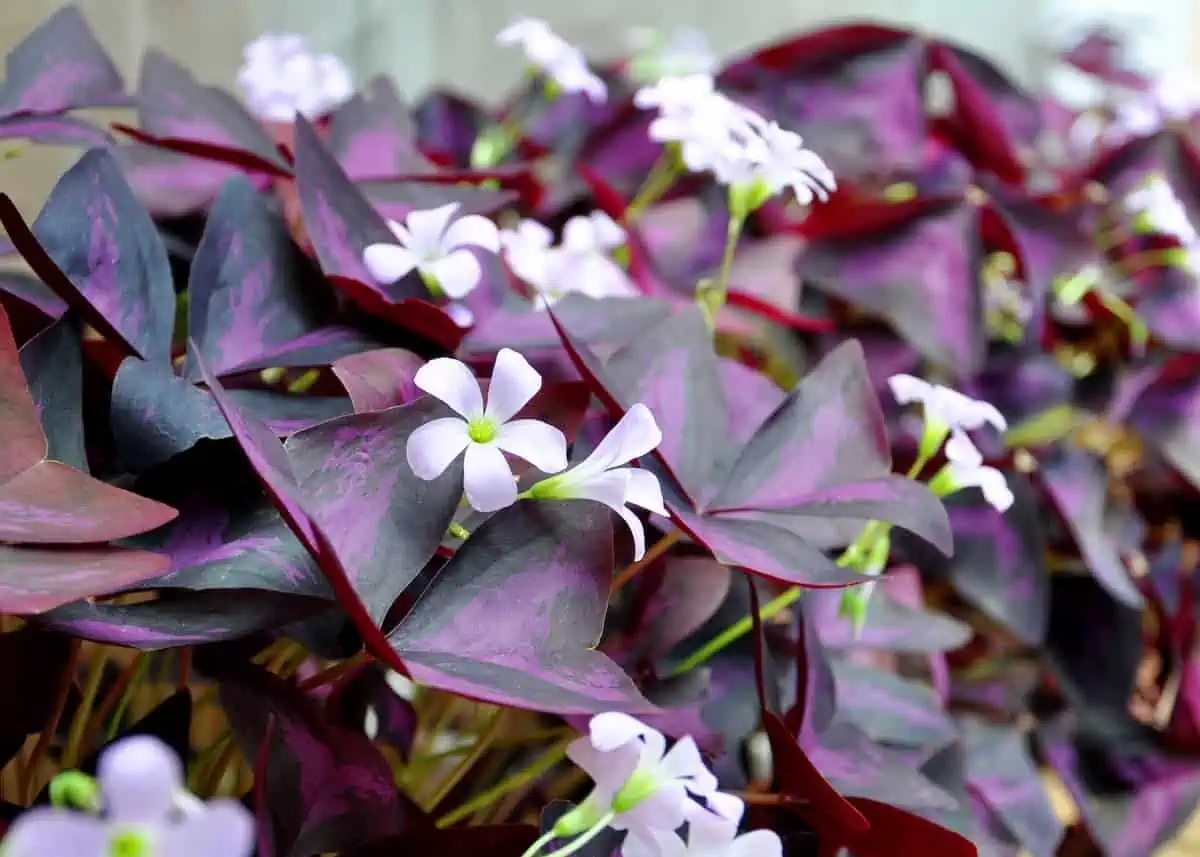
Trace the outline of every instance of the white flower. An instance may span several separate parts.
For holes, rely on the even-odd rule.
[[[826,202],[829,192],[836,190],[836,181],[833,173],[817,153],[805,148],[801,135],[782,128],[774,121],[769,121],[759,130],[764,146],[750,150],[753,178],[761,181],[770,197],[790,187],[798,203],[808,205],[816,198]]]
[[[571,469],[536,484],[530,488],[530,495],[539,499],[589,499],[605,504],[616,512],[628,526],[634,539],[636,561],[645,555],[645,537],[642,523],[627,506],[633,505],[667,517],[660,485],[655,475],[646,470],[622,466],[654,450],[662,442],[662,434],[650,410],[643,403],[636,403],[628,411],[585,460]]]
[[[1162,174],[1155,173],[1139,187],[1126,196],[1124,202],[1125,208],[1135,216],[1144,216],[1155,231],[1175,237],[1185,246],[1195,244],[1200,240],[1184,206]]]
[[[630,31],[629,40],[633,53],[629,67],[631,76],[640,82],[653,83],[667,77],[680,77],[695,74],[711,75],[716,69],[717,61],[703,31],[696,28],[681,28],[675,31],[669,39],[664,39],[661,34],[650,28],[639,27]]]
[[[539,19],[521,18],[509,25],[497,35],[497,41],[503,45],[520,45],[531,65],[537,68],[549,78],[562,90],[569,93],[582,92],[595,102],[603,102],[607,96],[607,88],[603,81],[590,71],[585,57],[580,50],[556,34],[545,21]]]
[[[263,121],[293,122],[297,114],[316,119],[350,98],[354,91],[352,78],[346,65],[334,55],[312,53],[304,37],[296,34],[276,35],[266,34],[248,44],[244,50],[244,62],[236,77],[248,110]]]
[[[965,449],[975,449],[966,432],[976,430],[988,423],[1001,433],[1007,429],[1007,422],[1001,413],[990,403],[978,401],[941,385],[935,385],[906,374],[890,376],[888,383],[895,398],[901,405],[919,402],[923,405],[926,423],[933,431],[942,432],[949,431],[951,436],[946,445],[946,455],[951,458],[961,454],[963,460],[970,458]]]
[[[589,828],[608,812],[615,813],[608,826],[648,838],[651,831],[673,831],[690,818],[707,811],[694,800],[716,795],[717,779],[706,767],[691,736],[682,738],[667,752],[664,735],[626,714],[610,711],[591,718],[588,737],[577,739],[567,749],[567,756],[593,779],[596,786],[577,810]],[[725,813],[740,816],[742,805],[740,800],[726,794],[717,804]]]
[[[737,836],[737,820],[726,819],[710,813],[703,813],[689,819],[686,843],[676,832],[655,830],[644,833],[632,831],[621,846],[622,857],[782,857],[782,842],[778,834],[768,830],[758,830]]]
[[[477,286],[482,275],[480,263],[468,247],[475,246],[498,253],[500,242],[498,229],[491,221],[479,215],[468,215],[451,221],[460,203],[449,203],[434,209],[409,212],[403,225],[389,219],[388,224],[399,244],[372,244],[365,248],[362,260],[373,278],[382,283],[393,283],[416,268],[433,291],[439,290],[451,298],[460,299]]]
[[[565,225],[562,246],[552,246],[553,237],[549,230],[535,221],[523,220],[516,230],[505,232],[501,238],[509,265],[517,276],[534,287],[539,294],[534,304],[540,309],[552,304],[568,293],[577,292],[594,298],[615,297],[636,297],[640,293],[625,270],[611,258],[611,251],[625,244],[625,231],[605,213],[596,210],[589,215],[572,217]]]
[[[984,466],[982,455],[970,440],[964,434],[958,444],[948,443],[946,447],[948,462],[945,469],[947,484],[945,493],[949,493],[971,487],[979,487],[988,504],[1000,512],[1004,512],[1013,505],[1014,497],[1002,472],[992,467]]]
[[[557,473],[566,467],[566,442],[561,430],[535,419],[510,420],[539,392],[543,378],[521,354],[506,348],[498,352],[485,406],[479,384],[467,365],[451,358],[438,358],[424,365],[414,376],[414,385],[450,406],[460,416],[435,419],[415,430],[408,439],[406,453],[410,469],[421,479],[434,480],[461,454],[465,453],[463,472],[465,494],[471,506],[481,512],[492,512],[512,504],[517,498],[516,484],[504,452],[520,457],[546,473]]]

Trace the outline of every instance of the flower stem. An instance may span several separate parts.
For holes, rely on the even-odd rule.
[[[107,654],[104,648],[98,647],[95,651],[86,682],[82,700],[73,717],[62,759],[62,766],[66,769],[74,768],[77,762],[81,745],[89,718],[95,704],[107,659]]]
[[[616,592],[652,563],[664,554],[682,537],[683,533],[678,528],[674,528],[659,538],[647,551],[643,557],[627,566],[613,579],[610,591]]]
[[[551,830],[540,837],[523,853],[521,857],[532,857],[540,852],[543,847],[556,838],[555,831]]]
[[[596,822],[593,826],[567,845],[549,853],[544,857],[566,857],[579,851],[604,831],[615,817],[616,813],[610,810]]]
[[[510,793],[521,788],[546,773],[564,758],[567,747],[574,737],[568,737],[551,746],[534,760],[528,767],[501,780],[492,787],[469,800],[456,809],[439,818],[436,825],[439,829],[444,829],[452,826],[480,810],[485,808]],[[552,834],[541,845],[553,838]]]
[[[460,761],[451,772],[437,787],[425,803],[429,812],[434,810],[453,790],[491,746],[499,734],[504,720],[505,709],[497,708],[492,715],[467,756]]]
[[[715,329],[716,314],[726,302],[730,277],[737,246],[744,227],[744,217],[732,214],[728,223],[725,245],[723,251],[717,282],[714,284],[706,280],[702,281],[697,288],[697,300],[705,313],[710,329]]]
[[[670,150],[665,149],[655,163],[632,201],[627,207],[625,214],[625,220],[630,221],[636,218],[647,208],[659,200],[674,183],[678,173],[678,169],[675,157]]]
[[[37,742],[23,767],[19,783],[20,792],[24,795],[27,803],[31,803],[34,797],[33,788],[33,780],[38,766],[56,732],[70,694],[82,642],[75,638],[71,643],[67,660],[62,672],[53,711],[45,724]]]

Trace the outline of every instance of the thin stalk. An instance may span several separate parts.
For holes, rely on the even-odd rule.
[[[683,534],[678,528],[674,528],[659,538],[644,555],[641,559],[634,562],[627,566],[613,579],[610,591],[616,592],[656,560],[668,551],[673,545],[679,541]]]
[[[107,651],[99,646],[95,652],[86,681],[82,700],[73,717],[63,755],[63,769],[73,769],[76,765],[89,718],[93,710],[107,661]]]
[[[469,754],[460,761],[450,773],[437,787],[429,797],[426,803],[427,808],[432,811],[447,797],[485,753],[489,750],[499,733],[504,721],[505,708],[497,708],[490,717],[484,729],[472,747]]]
[[[677,174],[677,164],[671,152],[664,150],[653,166],[631,203],[627,207],[624,218],[628,221],[635,219],[648,207],[658,201],[674,182]]]
[[[436,826],[442,829],[450,827],[469,817],[476,812],[489,806],[506,795],[529,784],[550,770],[565,757],[566,749],[574,738],[566,738],[548,748],[527,767],[501,780],[490,788],[470,799],[457,808],[438,819]]]

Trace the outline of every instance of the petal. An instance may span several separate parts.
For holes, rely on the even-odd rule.
[[[743,801],[735,796],[720,792],[714,792],[706,796],[706,801],[711,814],[715,814],[721,818],[731,822],[736,826],[740,821],[744,813],[745,805]]]
[[[397,245],[380,243],[367,246],[363,252],[363,262],[368,271],[377,282],[385,284],[393,283],[404,277],[416,267],[417,260],[415,255],[407,249]]]
[[[411,234],[403,224],[394,220],[388,219],[387,224],[388,228],[397,239],[399,243],[405,246],[409,245],[412,239]]]
[[[612,507],[629,529],[633,541],[634,551],[633,558],[634,562],[640,561],[645,555],[646,550],[645,541],[645,530],[641,521],[630,509],[623,507]]]
[[[649,746],[653,741],[654,746],[665,749],[665,740],[659,732],[628,714],[621,712],[606,712],[593,716],[589,723],[589,736],[594,747],[603,752],[611,751],[632,741],[640,739]],[[661,757],[663,749],[659,749],[656,757]]]
[[[122,740],[108,748],[100,758],[97,771],[97,779],[104,806],[110,818],[121,821],[157,823],[168,816],[174,805],[176,795],[184,786],[184,771],[180,760],[165,743],[151,736],[134,736]]]
[[[888,378],[888,384],[896,401],[900,404],[908,404],[919,401],[924,402],[929,396],[932,390],[932,385],[916,377],[905,374],[897,374]]]
[[[650,409],[642,403],[635,403],[601,441],[580,466],[588,472],[597,472],[626,464],[649,453],[662,442],[662,434]]]
[[[689,851],[698,855],[717,854],[724,855],[735,840],[738,824],[736,820],[730,820],[710,812],[700,811],[689,815],[688,842]]]
[[[457,417],[446,417],[433,420],[417,428],[410,434],[406,444],[406,456],[410,469],[418,478],[428,481],[438,478],[446,469],[470,444],[467,422]]]
[[[978,487],[984,495],[984,499],[998,511],[1003,513],[1014,504],[1014,496],[1002,472],[992,467],[971,467],[952,462],[948,466],[952,481],[960,489]]]
[[[645,832],[652,830],[673,831],[682,825],[688,814],[688,807],[693,805],[681,783],[667,781],[654,792],[626,812],[618,815],[610,825],[615,829],[620,830],[625,829]]]
[[[482,269],[478,260],[470,250],[459,249],[432,262],[422,264],[421,268],[435,279],[438,285],[447,296],[454,299],[461,299],[471,292],[480,282],[482,275]]]
[[[3,840],[3,857],[48,857],[59,854],[75,857],[108,857],[108,828],[102,820],[86,814],[46,807],[35,807],[23,813],[10,826]]]
[[[445,307],[446,314],[461,328],[468,328],[472,326],[475,319],[474,314],[466,304],[457,302],[452,302]]]
[[[783,851],[781,839],[778,834],[770,830],[760,829],[742,835],[736,838],[727,850],[722,853],[724,857],[782,857]]]
[[[480,215],[468,215],[451,222],[442,239],[442,245],[446,250],[454,249],[463,245],[474,245],[497,253],[500,248],[500,238],[498,229],[492,221]]]
[[[239,857],[253,853],[255,841],[255,826],[252,814],[241,804],[229,799],[217,799],[207,803],[203,812],[186,818],[181,823],[163,831],[159,853],[173,857],[213,857],[220,855]]]
[[[498,446],[470,443],[467,447],[464,463],[464,490],[470,505],[479,512],[490,513],[511,505],[517,500],[517,489],[510,466]]]
[[[636,769],[640,760],[642,746],[629,744],[608,752],[603,752],[595,748],[587,737],[582,737],[569,744],[566,753],[567,757],[593,780],[604,797],[609,801],[618,789],[626,782]]]
[[[494,442],[498,447],[531,463],[541,471],[548,474],[558,473],[566,468],[567,464],[565,437],[561,431],[555,427],[538,420],[526,419],[503,423]]]
[[[542,385],[542,377],[520,353],[504,347],[498,353],[494,366],[484,414],[499,423],[506,422],[522,409],[537,393]]]
[[[479,416],[483,413],[483,398],[478,383],[470,369],[460,361],[449,358],[437,358],[423,365],[415,374],[413,382],[418,388],[440,400],[467,419]]]
[[[669,515],[665,507],[658,478],[650,471],[638,468],[625,469],[628,475],[625,497],[625,502],[630,505],[636,506],[665,517]]]
[[[625,230],[610,216],[605,212],[597,210],[592,212],[589,217],[592,223],[597,245],[610,251],[622,245],[626,242]]]
[[[692,736],[686,736],[674,744],[662,759],[659,765],[659,771],[663,776],[682,781],[690,793],[699,796],[704,796],[715,792],[717,787],[717,779],[707,767]]]
[[[593,223],[590,218],[583,216],[577,216],[569,219],[563,230],[562,246],[573,253],[593,253],[599,249]]]
[[[651,830],[637,830],[629,833],[622,843],[620,851],[622,857],[687,857],[688,849],[680,836],[673,831]]]
[[[411,211],[404,220],[411,235],[410,247],[423,256],[425,252],[434,253],[442,244],[442,238],[451,219],[460,206],[458,202],[451,202],[433,209]]]
[[[954,429],[945,445],[945,453],[948,460],[964,466],[973,468],[981,465],[983,461],[983,456],[968,436],[962,430]]]

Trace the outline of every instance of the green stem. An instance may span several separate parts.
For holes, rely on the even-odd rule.
[[[556,838],[555,831],[551,830],[538,838],[522,855],[522,857],[532,857],[538,853],[543,847],[551,841]]]
[[[535,759],[528,767],[501,780],[492,787],[467,801],[457,808],[438,819],[436,826],[441,829],[448,828],[467,818],[476,812],[489,806],[496,801],[538,778],[551,769],[564,758],[567,746],[575,739],[571,737],[563,740],[550,747]],[[541,845],[555,837],[551,834]]]
[[[638,216],[670,189],[677,176],[678,169],[675,157],[671,151],[664,150],[626,210],[625,220],[631,220]]]
[[[106,734],[106,742],[112,742],[118,733],[126,711],[132,699],[134,693],[141,683],[149,669],[154,653],[144,653],[139,660],[129,681],[124,689],[111,718]]]
[[[88,720],[95,703],[107,660],[106,652],[102,649],[97,649],[87,677],[83,698],[73,717],[62,759],[62,766],[65,770],[75,768],[79,756],[79,752]]]
[[[492,745],[499,733],[503,720],[504,709],[498,707],[492,715],[484,729],[469,752],[439,785],[426,802],[429,809],[433,811],[452,792],[454,788]]]
[[[617,814],[613,811],[609,811],[594,825],[569,844],[544,856],[547,857],[566,857],[579,851],[604,831]]]

